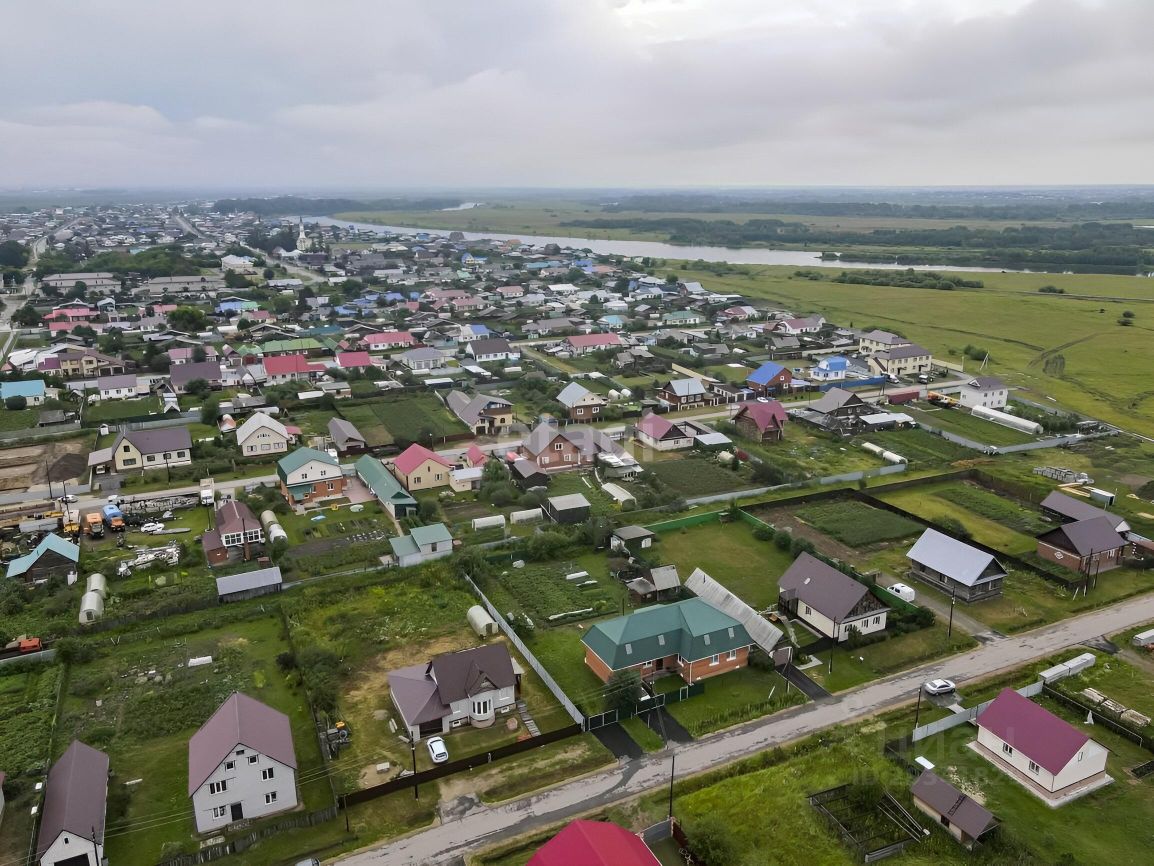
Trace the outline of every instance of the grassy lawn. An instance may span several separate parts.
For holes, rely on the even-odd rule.
[[[470,784],[470,790],[475,790],[484,803],[493,803],[520,797],[527,793],[595,770],[614,762],[616,758],[591,734],[583,734],[550,744],[501,763],[494,771],[488,771],[485,777],[474,779],[475,787]]]
[[[960,521],[971,534],[973,539],[995,549],[1018,555],[1034,551],[1037,546],[1033,538],[1002,523],[972,512],[956,503],[948,501],[935,495],[935,485],[927,485],[891,491],[880,491],[876,494],[879,499],[925,519],[933,521],[945,518],[954,518]]]
[[[884,466],[884,461],[850,441],[840,442],[808,425],[793,423],[787,425],[785,438],[779,442],[761,444],[729,433],[740,449],[765,461],[796,473],[802,477],[822,477]]]
[[[60,752],[74,736],[108,752],[115,777],[113,794],[128,801],[119,814],[109,815],[109,857],[123,863],[153,864],[165,843],[174,839],[189,846],[193,825],[185,788],[188,739],[232,691],[242,691],[290,715],[300,775],[307,780],[301,784],[301,799],[306,809],[321,809],[332,802],[328,782],[320,770],[322,763],[304,693],[277,669],[276,656],[287,649],[279,618],[267,617],[170,639],[135,641],[103,649],[96,659],[71,669],[55,747]],[[184,815],[178,829],[170,825],[133,826],[153,815]],[[213,656],[212,677],[183,665],[189,657]],[[124,781],[142,780],[132,787],[123,786]],[[161,679],[144,676],[153,669]]]
[[[1148,717],[1154,717],[1154,675],[1150,671],[1128,663],[1124,660],[1094,651],[1097,661],[1095,665],[1075,676],[1059,681],[1056,685],[1057,689],[1085,703],[1087,699],[1079,693],[1084,689],[1092,688],[1109,698]]]
[[[564,472],[550,477],[547,496],[551,497],[572,494],[581,494],[589,501],[592,514],[598,516],[617,513],[619,509],[614,500],[607,494],[603,492],[591,474],[580,472]]]
[[[912,667],[927,661],[966,650],[978,645],[976,641],[956,627],[952,635],[947,638],[947,623],[940,621],[930,627],[902,635],[895,635],[882,642],[852,649],[839,645],[834,649],[833,673],[828,672],[829,650],[822,652],[819,656],[825,664],[804,671],[831,692],[841,691],[889,674]]]
[[[584,645],[579,641],[585,629],[575,625],[568,625],[535,630],[526,641],[528,648],[546,668],[566,695],[586,714],[593,714],[604,710],[603,694],[605,685],[585,663]]]
[[[705,496],[748,488],[751,483],[740,473],[723,467],[713,459],[702,456],[688,456],[683,459],[663,460],[645,464],[645,469],[673,489],[685,496]]]
[[[850,547],[860,547],[912,536],[921,532],[921,525],[899,515],[871,507],[855,500],[842,500],[806,505],[796,511],[796,518]]]
[[[35,428],[39,420],[40,408],[28,408],[21,410],[3,409],[0,413],[0,430],[5,431],[22,430]]]
[[[764,609],[775,603],[777,596],[777,580],[792,562],[792,557],[769,542],[759,541],[753,537],[753,529],[745,522],[712,523],[660,533],[649,557],[664,564],[675,564],[683,581],[696,569],[701,568],[756,609]]]
[[[934,487],[934,495],[962,508],[1028,535],[1034,536],[1053,528],[1053,523],[1044,519],[1038,509],[1023,506],[1016,501],[970,482],[955,482]]]
[[[902,406],[901,411],[908,414],[920,423],[965,437],[985,445],[998,446],[1019,444],[1034,441],[1041,437],[1022,432],[970,414],[968,410],[961,408],[940,408],[927,403]]]
[[[705,692],[697,697],[667,705],[667,711],[695,737],[738,724],[804,702],[805,698],[775,671],[748,667],[704,680]]]
[[[447,410],[436,396],[426,395],[409,395],[399,398],[379,398],[359,404],[352,408],[358,410],[368,409],[370,413],[395,439],[428,444],[430,434],[435,439],[452,434],[465,432],[465,426]],[[342,406],[340,410],[341,414],[356,425],[357,423]],[[365,417],[363,411],[354,413],[359,417]]]
[[[620,723],[622,728],[628,733],[631,738],[647,752],[653,752],[661,750],[665,744],[660,735],[654,731],[639,717],[632,717]]]
[[[160,408],[160,401],[153,397],[147,397],[130,400],[110,400],[86,406],[83,411],[84,420],[88,423],[114,422],[123,419],[149,415],[158,413]]]
[[[354,425],[364,438],[369,448],[379,448],[394,444],[394,436],[375,412],[372,405],[359,405],[353,406],[345,405],[346,401],[337,406],[340,416]],[[320,418],[318,413],[306,413],[309,418],[306,422],[315,431]],[[327,433],[327,419],[325,419],[322,433]]]

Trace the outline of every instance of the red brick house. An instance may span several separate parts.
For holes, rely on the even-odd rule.
[[[560,428],[546,422],[537,426],[524,440],[519,450],[522,455],[542,469],[548,472],[592,466],[600,453],[620,454],[624,451],[602,431],[586,425],[574,425],[564,428]]]
[[[1116,568],[1121,565],[1127,541],[1114,527],[1109,516],[1105,515],[1068,523],[1037,537],[1037,552],[1040,557],[1074,571],[1089,575]]]

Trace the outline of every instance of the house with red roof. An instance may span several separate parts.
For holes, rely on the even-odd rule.
[[[1051,805],[1059,805],[1112,782],[1112,778],[1106,774],[1107,750],[1081,730],[1010,688],[1005,688],[977,717],[978,737],[974,745],[976,751],[1008,775]]]
[[[473,442],[462,456],[463,462],[470,467],[481,467],[489,460],[489,456]]]
[[[362,351],[352,351],[350,352],[341,352],[336,355],[336,359],[340,368],[345,369],[365,369],[374,367],[372,359],[368,352]]]
[[[562,344],[572,355],[582,355],[602,350],[621,347],[623,342],[617,333],[599,333],[591,334],[573,335],[565,338]]]
[[[316,379],[325,372],[325,365],[318,363],[310,363],[305,355],[278,355],[264,358],[263,364],[267,375],[267,384],[277,384],[294,381],[311,381]]]
[[[656,413],[650,412],[642,417],[635,427],[635,438],[644,446],[662,451],[688,448],[693,445],[693,434],[681,426]]]
[[[414,443],[392,461],[391,468],[392,473],[409,492],[443,487],[450,485],[452,465],[444,458],[424,446]]]
[[[528,862],[527,866],[660,866],[660,862],[639,836],[611,822],[576,820],[569,824],[538,850]]]
[[[740,408],[733,418],[734,423],[743,437],[759,442],[778,441],[783,440],[788,415],[783,405],[777,400],[769,400],[765,402],[757,401],[748,403]]]
[[[369,350],[388,350],[400,348],[409,348],[417,345],[417,341],[409,331],[391,331],[387,332],[368,334],[361,339],[361,345]]]

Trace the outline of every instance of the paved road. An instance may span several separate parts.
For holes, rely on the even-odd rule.
[[[913,700],[922,681],[940,676],[963,682],[1021,665],[1097,637],[1154,620],[1154,596],[1126,601],[1064,622],[983,646],[971,652],[937,661],[840,695],[835,702],[812,703],[703,739],[676,751],[678,776],[701,772],[835,725],[862,718]],[[409,866],[446,863],[484,845],[567,819],[589,810],[630,798],[668,783],[670,765],[667,751],[621,765],[533,796],[494,807],[479,806],[459,818],[383,845],[341,858],[337,862],[351,866]]]

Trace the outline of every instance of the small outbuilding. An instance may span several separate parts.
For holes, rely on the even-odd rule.
[[[911,793],[915,807],[944,828],[965,847],[971,850],[980,839],[998,826],[998,822],[992,813],[979,803],[930,770],[925,770],[911,786]]]
[[[620,552],[633,552],[651,547],[656,534],[652,531],[641,526],[631,525],[620,527],[613,532],[610,538],[610,549]]]
[[[559,524],[577,524],[588,520],[591,514],[591,505],[584,495],[578,493],[551,497],[546,498],[545,511],[552,520]]]
[[[79,624],[84,625],[91,624],[102,619],[104,611],[104,597],[100,592],[94,591],[86,591],[82,597],[81,601],[79,617]]]
[[[483,638],[498,635],[498,628],[497,624],[490,614],[480,605],[474,605],[467,612],[467,620],[470,626],[479,637]]]
[[[240,601],[282,591],[284,579],[278,566],[221,577],[216,580],[218,599],[221,603]]]

